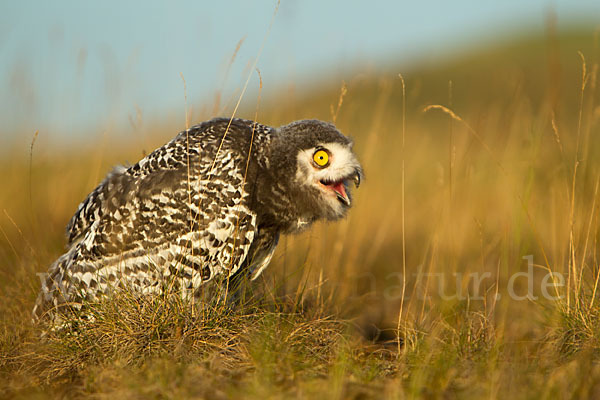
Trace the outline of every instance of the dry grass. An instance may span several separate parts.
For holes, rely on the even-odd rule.
[[[355,148],[368,174],[348,218],[336,224],[320,224],[305,235],[283,238],[270,267],[247,304],[235,310],[220,307],[199,309],[171,298],[139,300],[123,296],[94,306],[96,321],[71,333],[52,333],[42,341],[29,323],[29,316],[39,285],[38,276],[63,251],[62,229],[79,202],[115,163],[140,159],[142,153],[167,140],[181,127],[145,132],[144,144],[136,137],[117,148],[109,136],[90,149],[56,151],[40,127],[30,164],[28,143],[0,161],[4,182],[0,197],[0,394],[5,397],[224,398],[228,397],[263,398],[410,398],[531,398],[592,397],[600,395],[598,295],[599,251],[600,104],[597,99],[598,45],[591,35],[568,35],[490,51],[419,73],[362,74],[342,85],[300,97],[264,98],[258,114],[261,122],[277,125],[301,118],[335,119],[339,128],[355,138]],[[564,285],[547,290],[560,299],[544,297],[544,280],[549,271],[564,275]],[[531,298],[527,298],[527,256],[531,256]],[[253,118],[257,112],[253,104],[239,115]]]

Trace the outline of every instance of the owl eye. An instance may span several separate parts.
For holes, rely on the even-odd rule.
[[[315,164],[321,168],[326,168],[329,164],[329,155],[327,151],[322,149],[316,151],[313,156],[313,161],[314,159]]]

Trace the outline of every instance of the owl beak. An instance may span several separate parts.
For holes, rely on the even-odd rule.
[[[347,190],[347,179],[336,181],[320,181],[321,185],[322,185],[332,191],[340,202],[349,207],[351,203]]]
[[[336,196],[339,201],[346,206],[349,207],[351,206],[351,201],[350,196],[348,192],[351,180],[355,185],[357,189],[359,187],[362,179],[362,170],[357,167],[353,173],[338,181],[322,180],[321,179],[320,184],[332,191]]]
[[[357,170],[355,173],[354,177],[353,175],[353,180],[356,188],[359,188],[361,181],[361,176],[360,171]]]
[[[340,181],[332,185],[332,190],[333,189],[339,201],[340,201],[344,204],[349,207],[351,204],[350,199],[347,193],[346,188],[344,181]]]

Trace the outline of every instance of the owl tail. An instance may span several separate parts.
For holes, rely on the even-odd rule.
[[[67,293],[67,286],[65,278],[65,273],[71,263],[71,252],[67,252],[55,261],[49,269],[48,273],[37,273],[42,282],[41,289],[32,312],[32,320],[35,325],[43,321],[47,321],[53,324],[58,307],[66,302],[68,298]]]

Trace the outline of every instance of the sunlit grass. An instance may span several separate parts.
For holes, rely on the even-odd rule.
[[[50,397],[92,395],[99,397],[290,397],[319,398],[380,397],[521,398],[591,397],[599,393],[600,369],[597,365],[600,333],[598,287],[599,253],[600,104],[597,99],[598,43],[582,38],[561,43],[558,76],[539,44],[529,52],[502,49],[421,73],[364,74],[283,107],[265,97],[258,110],[253,103],[239,115],[277,126],[301,118],[335,119],[340,130],[352,136],[367,178],[355,195],[355,205],[346,220],[333,224],[319,224],[304,235],[283,238],[267,271],[252,291],[254,295],[246,306],[231,310],[223,306],[199,309],[176,299],[141,299],[124,296],[94,306],[96,320],[75,332],[52,332],[42,341],[29,320],[40,282],[38,276],[63,250],[63,228],[78,204],[114,164],[135,161],[185,127],[185,121],[170,130],[147,130],[143,147],[107,137],[91,148],[55,151],[40,129],[29,168],[29,146],[18,147],[0,163],[4,183],[0,192],[0,394],[8,396],[48,393]],[[549,272],[563,274],[564,286],[542,288]],[[586,67],[576,51],[582,49]]]

